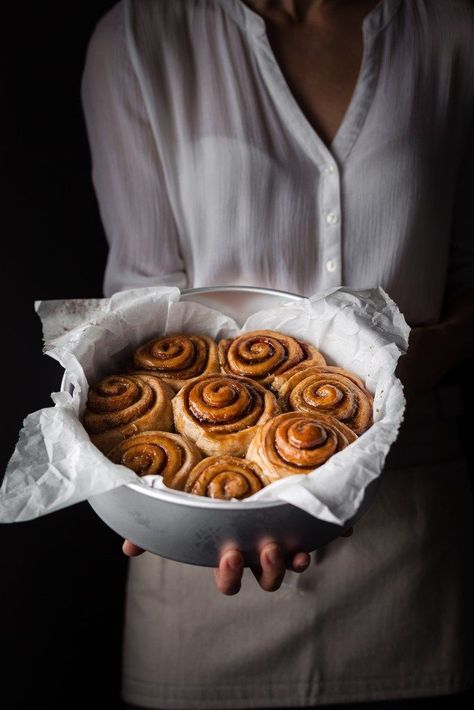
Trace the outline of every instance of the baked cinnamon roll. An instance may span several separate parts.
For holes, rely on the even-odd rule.
[[[178,490],[183,490],[189,474],[197,463],[202,460],[202,455],[193,442],[178,434],[161,431],[148,431],[130,437],[113,448],[107,455],[112,462],[123,465],[133,470],[138,476],[153,475],[161,475],[166,486]]]
[[[249,377],[265,385],[271,384],[277,375],[287,371],[299,364],[304,363],[308,365],[326,365],[325,360],[321,353],[314,346],[282,333],[270,330],[259,330],[245,333],[233,339],[224,339],[219,342],[218,347],[219,361],[222,372],[235,375]]]
[[[372,406],[373,398],[371,394],[365,387],[363,382],[354,374],[342,368],[330,366],[320,367],[296,368],[293,372],[283,374],[275,379],[273,385],[278,391],[280,405],[283,411],[292,410],[309,414],[315,414],[322,413],[331,415],[352,429],[359,436],[370,427],[373,422]]]
[[[136,374],[148,374],[159,378],[177,391],[185,384],[194,378],[201,375],[219,372],[217,345],[213,339],[207,336],[180,334],[175,334],[152,339],[142,345],[134,352],[130,371]]]
[[[255,493],[270,482],[258,464],[239,457],[225,455],[223,456],[214,456],[205,458],[197,464],[189,474],[184,490],[197,495],[228,500],[232,498],[242,499]]]
[[[89,389],[88,397],[83,422],[92,442],[105,454],[122,441],[142,431],[154,430],[173,431],[173,420],[171,400],[174,394],[171,388],[156,378],[150,377],[118,374],[105,377]]]
[[[226,454],[237,456],[244,456],[257,426],[264,423],[281,411],[274,395],[258,383],[248,378],[217,374],[203,376],[183,387],[175,397],[172,402],[176,430],[192,439],[199,448],[209,456]]]
[[[357,439],[353,431],[332,417],[324,414],[310,415],[294,412],[287,412],[277,416],[258,429],[248,449],[246,458],[260,465],[271,482],[295,474],[309,473],[326,462],[333,455]]]

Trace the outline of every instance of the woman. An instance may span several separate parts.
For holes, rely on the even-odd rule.
[[[245,0],[123,0],[99,23],[90,44],[83,82],[83,99],[93,159],[93,179],[110,248],[104,284],[104,293],[149,284],[188,286],[239,284],[267,286],[308,295],[340,283],[357,288],[383,285],[414,328],[409,354],[401,364],[401,376],[413,396],[402,431],[389,456],[377,499],[349,540],[337,540],[310,560],[304,552],[287,562],[292,570],[308,569],[293,585],[284,584],[285,562],[277,546],[261,551],[260,590],[236,549],[224,553],[215,582],[224,595],[217,595],[210,572],[146,554],[130,561],[124,651],[124,699],[136,705],[161,708],[288,707],[433,696],[457,692],[471,685],[467,565],[470,494],[450,400],[455,393],[436,386],[443,374],[472,351],[474,264],[472,218],[468,196],[472,187],[474,96],[473,12],[465,2],[375,0]],[[123,550],[132,557],[141,551],[128,541]]]

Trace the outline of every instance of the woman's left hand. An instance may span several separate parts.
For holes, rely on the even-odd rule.
[[[303,572],[310,565],[310,555],[306,552],[299,552],[294,555],[289,562],[286,562],[281,547],[275,543],[268,543],[262,548],[259,559],[260,563],[258,567],[251,567],[253,573],[262,589],[269,592],[278,590],[281,585],[287,569],[297,572]],[[239,593],[244,567],[244,557],[238,549],[231,549],[222,554],[219,563],[219,567],[214,570],[216,585],[219,591],[226,595],[233,595]]]
[[[297,572],[303,572],[310,565],[310,555],[306,552],[299,552],[295,554],[289,564],[285,563],[282,549],[275,543],[269,543],[262,548],[260,555],[260,568],[251,568],[263,591],[275,591],[280,587],[287,569]],[[214,569],[214,573],[217,589],[225,595],[233,595],[239,593],[244,567],[244,557],[239,549],[228,549],[220,556],[219,567]],[[142,554],[144,550],[128,540],[124,540],[122,549],[125,555],[132,557]]]
[[[295,553],[290,561],[286,561],[281,547],[274,542],[270,542],[262,547],[260,554],[260,563],[258,567],[250,567],[260,586],[265,591],[276,591],[281,586],[286,570],[289,570],[300,573],[306,570],[310,563],[310,554],[303,551]],[[218,590],[225,595],[236,595],[240,590],[242,577],[244,569],[244,558],[240,550],[233,548],[223,551],[219,561],[219,567],[214,569],[216,585]],[[122,550],[127,556],[131,557],[141,555],[144,550],[128,540],[124,540]],[[354,533],[351,526],[340,537],[349,537]]]
[[[264,591],[273,592],[280,588],[287,570],[299,573],[303,572],[308,568],[311,559],[309,553],[301,551],[294,554],[289,560],[285,560],[284,552],[280,546],[273,542],[269,542],[260,550],[260,565],[250,568],[260,586]],[[219,591],[226,595],[235,595],[240,591],[242,577],[244,569],[244,559],[242,553],[237,549],[231,549],[224,552],[221,556],[218,568],[214,570],[216,585]],[[353,533],[352,526],[340,536],[349,538]]]

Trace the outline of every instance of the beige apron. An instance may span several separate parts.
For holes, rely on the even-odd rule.
[[[281,589],[274,593],[262,592],[250,571],[245,570],[241,593],[229,598],[216,590],[212,570],[177,563],[147,553],[131,561],[129,569],[124,646],[123,698],[130,703],[152,708],[203,709],[286,707],[439,695],[461,691],[473,682],[472,660],[473,620],[471,605],[473,588],[470,565],[472,501],[465,461],[462,457],[455,423],[457,390],[442,388],[418,399],[407,416],[397,442],[390,453],[375,502],[356,527],[352,538],[340,538],[313,555],[311,567],[301,575],[290,573]]]

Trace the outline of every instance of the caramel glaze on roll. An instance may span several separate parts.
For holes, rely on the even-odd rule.
[[[207,336],[198,335],[176,334],[155,338],[146,342],[135,351],[130,366],[131,373],[152,375],[161,379],[173,388],[175,392],[194,378],[204,374],[219,373],[217,345],[213,339]]]
[[[352,373],[342,368],[330,366],[320,367],[295,368],[292,373],[286,373],[275,379],[273,385],[278,391],[280,405],[283,411],[292,410],[310,414],[322,413],[331,415],[352,429],[359,436],[373,424],[372,408],[373,398],[359,378]]]
[[[258,464],[239,457],[225,455],[223,456],[214,456],[205,458],[195,466],[189,475],[184,491],[197,495],[228,500],[232,498],[243,499],[261,490],[269,481]]]
[[[325,414],[312,415],[302,414],[298,412],[287,412],[277,416],[258,429],[249,447],[246,458],[259,464],[271,482],[296,474],[309,473],[326,462],[333,454],[341,450],[357,439],[356,433],[334,418]]]
[[[174,394],[173,390],[155,377],[117,374],[105,377],[89,389],[88,397],[83,422],[92,442],[105,454],[122,441],[142,431],[154,430],[173,431],[173,420],[171,400]]]
[[[237,456],[245,456],[246,451],[258,425],[263,424],[281,411],[274,395],[258,383],[248,378],[225,375],[206,375],[183,387],[175,397],[172,402],[176,430],[192,439],[199,448],[209,456],[226,454]]]
[[[123,465],[133,470],[138,476],[153,475],[161,475],[166,486],[179,490],[183,490],[189,474],[196,464],[202,459],[202,455],[193,442],[178,434],[160,431],[148,431],[133,436],[114,447],[107,455],[112,462]]]
[[[303,363],[310,365],[325,365],[325,359],[314,346],[282,333],[270,330],[259,330],[244,333],[236,338],[221,340],[218,345],[219,361],[222,372],[235,375],[248,377],[257,380],[260,384],[269,385],[277,375],[290,370],[297,365]]]

